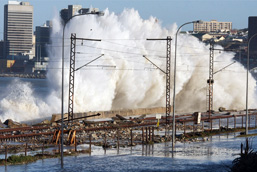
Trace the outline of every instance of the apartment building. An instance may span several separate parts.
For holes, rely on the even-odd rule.
[[[196,32],[215,32],[222,31],[220,32],[228,31],[232,30],[232,22],[219,22],[216,20],[212,20],[210,21],[204,21],[200,23],[194,23],[193,27],[193,31]]]

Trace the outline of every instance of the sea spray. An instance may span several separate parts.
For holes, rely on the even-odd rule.
[[[8,119],[12,119],[18,121],[30,120],[32,119],[41,118],[45,116],[50,113],[48,110],[49,109],[47,104],[43,101],[42,102],[42,98],[38,98],[35,95],[30,83],[28,82],[24,82],[19,79],[15,78],[6,89],[4,94],[1,95],[0,107],[0,114],[1,114],[0,118],[2,121]]]
[[[169,29],[162,27],[160,22],[156,18],[151,17],[147,20],[143,20],[135,9],[126,9],[119,15],[111,12],[107,9],[104,16],[88,15],[75,17],[66,25],[65,32],[65,46],[64,53],[65,57],[64,94],[64,112],[68,111],[68,91],[70,47],[70,34],[75,32],[77,37],[82,38],[101,39],[101,42],[76,40],[76,68],[80,67],[104,53],[104,56],[99,59],[75,72],[74,108],[74,112],[98,111],[103,110],[145,108],[152,107],[165,106],[166,94],[166,81],[165,74],[150,63],[142,56],[145,55],[153,62],[162,69],[166,71],[166,41],[147,41],[146,38],[165,38],[168,36],[172,36],[171,65],[171,93],[173,93],[174,40],[177,27],[174,23]],[[182,112],[206,111],[207,80],[209,73],[209,45],[206,45],[193,36],[186,34],[178,34],[177,59],[176,100],[176,110]],[[50,59],[47,77],[50,86],[49,91],[49,95],[43,99],[34,97],[33,90],[27,94],[23,94],[19,96],[23,100],[22,103],[28,102],[31,106],[25,110],[19,106],[13,107],[7,104],[11,102],[18,105],[22,101],[13,98],[17,92],[2,98],[0,105],[1,111],[1,119],[12,118],[19,120],[26,118],[36,118],[45,115],[49,116],[53,113],[60,113],[61,109],[61,79],[62,35],[63,27],[59,17],[54,17],[53,22],[52,43],[49,47]],[[241,64],[236,63],[228,68],[214,75],[214,111],[222,106],[228,109],[245,109],[246,71]],[[232,63],[234,55],[233,53],[215,51],[214,58],[215,60],[214,67],[215,72]],[[250,74],[249,87],[249,100],[251,106],[257,101],[254,99],[255,81]],[[26,89],[31,88],[27,85]]]

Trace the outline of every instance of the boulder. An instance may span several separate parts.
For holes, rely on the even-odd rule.
[[[4,122],[5,126],[6,124],[8,128],[17,128],[22,126],[20,123],[16,122],[11,119],[8,119]]]
[[[0,121],[0,128],[6,128],[6,125],[2,123],[1,119]]]

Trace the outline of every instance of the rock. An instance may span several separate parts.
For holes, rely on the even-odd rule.
[[[17,128],[22,126],[20,123],[16,122],[11,119],[8,119],[3,123],[9,127],[7,128]]]
[[[56,127],[57,125],[56,121],[55,123],[54,121],[51,125],[52,127]]]
[[[2,123],[1,119],[0,121],[0,128],[6,128],[6,125]]]
[[[128,120],[122,116],[118,114],[116,114],[116,117],[120,119],[121,120]]]
[[[219,111],[222,112],[226,110],[224,107],[219,107]]]
[[[110,148],[112,148],[112,145],[109,145],[108,142],[105,146],[103,143],[102,147],[105,149]]]
[[[93,137],[94,139],[98,137],[96,133],[93,133],[92,135],[92,139]]]
[[[240,132],[240,135],[245,135],[247,133],[245,132]]]
[[[48,120],[45,120],[40,123],[42,124],[48,124],[52,123]]]
[[[28,127],[28,125],[24,123],[20,125],[23,127]]]

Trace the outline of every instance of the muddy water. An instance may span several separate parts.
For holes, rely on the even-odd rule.
[[[227,171],[231,165],[232,160],[237,157],[240,150],[240,144],[245,142],[245,138],[239,138],[235,137],[240,133],[234,133],[230,134],[227,134],[205,138],[206,141],[193,142],[183,143],[176,143],[175,153],[172,156],[171,147],[171,143],[164,143],[144,146],[140,145],[133,147],[120,148],[119,150],[115,149],[111,149],[103,150],[101,147],[93,146],[91,155],[83,155],[72,157],[64,157],[64,169],[61,169],[60,164],[60,159],[52,159],[38,160],[37,162],[24,165],[17,165],[4,167],[0,167],[0,171],[25,171],[23,172],[39,171],[113,171],[117,172],[124,171],[190,171]],[[257,138],[255,137],[249,139],[253,148],[257,148]],[[80,145],[78,149],[88,148],[88,145]],[[256,133],[257,129],[249,132],[252,133]]]

